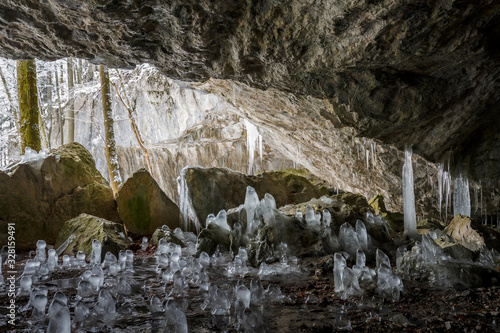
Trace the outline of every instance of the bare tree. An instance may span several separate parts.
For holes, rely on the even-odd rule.
[[[118,70],[116,70],[120,81],[121,89],[123,92],[126,102],[125,103],[116,86],[116,84],[112,83],[115,90],[119,99],[123,105],[127,110],[132,130],[141,149],[143,150],[150,175],[154,178],[153,170],[152,169],[148,150],[145,146],[141,135],[134,118],[134,110],[131,109],[130,102],[126,94],[122,78]]]

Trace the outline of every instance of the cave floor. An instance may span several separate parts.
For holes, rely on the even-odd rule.
[[[251,306],[255,313],[259,313],[264,328],[256,331],[279,332],[328,332],[349,330],[363,332],[434,332],[438,331],[459,332],[500,332],[499,318],[500,308],[500,290],[499,286],[486,288],[444,288],[430,286],[426,283],[403,278],[404,290],[399,301],[384,300],[375,295],[366,295],[343,300],[334,293],[333,273],[323,272],[321,258],[304,258],[298,261],[303,273],[298,275],[274,276],[261,280],[262,286],[277,285],[281,291],[281,299],[271,299]],[[78,328],[74,327],[73,332],[163,332],[159,328],[163,315],[150,315],[147,305],[151,296],[156,295],[164,298],[172,287],[165,287],[160,278],[150,271],[146,274],[140,273],[141,263],[152,262],[152,250],[142,254],[139,250],[134,259],[135,274],[129,277],[133,295],[129,297],[117,296],[117,319],[112,323],[102,323],[95,319]],[[236,332],[233,316],[213,316],[208,309],[203,310],[204,300],[198,288],[190,288],[185,296],[173,298],[185,312],[190,332]],[[68,298],[68,304],[72,315],[77,298],[76,286],[84,269],[62,270],[51,273],[48,279],[33,285],[45,284],[48,288],[48,307],[56,291],[62,291]],[[31,310],[17,312],[15,332],[45,332],[48,322],[48,317],[41,323],[31,325]],[[256,270],[239,277],[229,277],[213,269],[209,274],[211,283],[216,283],[222,288],[235,285],[238,279],[248,286],[251,280],[256,280]],[[6,309],[9,299],[4,287],[0,292],[0,332],[11,332],[13,328],[5,322]],[[20,309],[29,302],[28,295],[17,297],[16,304]],[[17,262],[18,271],[22,271],[24,259]]]

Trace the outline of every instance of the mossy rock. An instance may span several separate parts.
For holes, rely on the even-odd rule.
[[[81,144],[74,142],[51,150],[49,155],[42,160],[35,162],[20,163],[10,168],[6,173],[0,171],[0,222],[0,230],[6,230],[6,223],[15,223],[17,234],[23,236],[16,239],[16,249],[21,250],[35,249],[37,240],[42,239],[53,245],[63,225],[67,221],[83,213],[94,215],[115,222],[121,222],[116,208],[116,204],[111,188],[96,168],[95,163],[91,155]],[[0,243],[6,243],[6,232],[0,232]]]
[[[163,238],[168,243],[173,243],[181,246],[182,247],[186,247],[186,246],[183,241],[178,238],[173,232],[172,230],[168,229],[167,229],[160,228],[156,229],[152,236],[151,240],[155,243],[154,244],[158,245],[159,240]]]
[[[126,181],[120,189],[116,198],[119,213],[121,218],[130,232],[139,235],[152,235],[156,229],[166,224],[172,230],[180,226],[180,211],[176,204],[162,191],[157,183],[145,169],[141,169],[136,172]]]
[[[79,251],[83,251],[88,258],[92,250],[92,240],[96,239],[100,241],[102,245],[102,249],[101,254],[103,259],[106,252],[110,252],[118,256],[119,251],[127,249],[131,241],[126,235],[123,225],[94,216],[86,214],[80,214],[79,216],[68,221],[64,224],[57,238],[55,245],[56,249],[72,235],[76,236],[74,240],[67,248],[63,254],[75,254]]]

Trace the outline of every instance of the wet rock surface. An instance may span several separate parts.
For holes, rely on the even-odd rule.
[[[66,221],[77,216],[82,213],[86,213],[101,217],[116,222],[120,221],[116,208],[116,203],[109,185],[97,170],[93,158],[84,147],[77,143],[71,143],[53,150],[44,158],[40,156],[34,160],[18,164],[7,170],[8,174],[0,171],[0,221],[6,225],[0,227],[6,231],[8,222],[16,223],[17,232],[23,236],[17,239],[16,245],[19,250],[33,248],[38,239],[45,239],[49,243],[54,243],[59,232]],[[7,244],[7,234],[2,233],[0,243]]]
[[[156,229],[166,224],[169,228],[174,229],[180,226],[180,220],[179,209],[175,203],[161,190],[157,183],[145,169],[140,169],[133,174],[120,188],[116,197],[118,212],[126,227],[131,233],[141,235],[152,235]]]

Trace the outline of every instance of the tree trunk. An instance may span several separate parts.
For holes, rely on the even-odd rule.
[[[28,147],[38,152],[41,148],[39,121],[38,94],[36,84],[36,66],[34,60],[19,60],[17,63],[17,72],[18,92],[20,119],[21,153],[24,154],[26,147]]]
[[[64,145],[64,124],[62,115],[61,98],[59,86],[58,73],[57,69],[56,67],[55,76],[56,91],[57,93],[58,107],[57,118],[60,134],[60,145]]]
[[[68,143],[74,142],[75,132],[75,119],[73,93],[74,84],[73,77],[73,58],[67,58],[68,90],[68,106],[67,104],[68,109],[66,118],[68,122],[67,130],[68,132]]]
[[[121,177],[119,171],[114,134],[114,130],[113,126],[114,122],[112,112],[111,105],[110,84],[108,71],[103,65],[99,65],[99,69],[101,84],[101,92],[103,111],[105,143],[105,151],[111,187],[115,196],[118,192],[119,187],[121,184]]]

